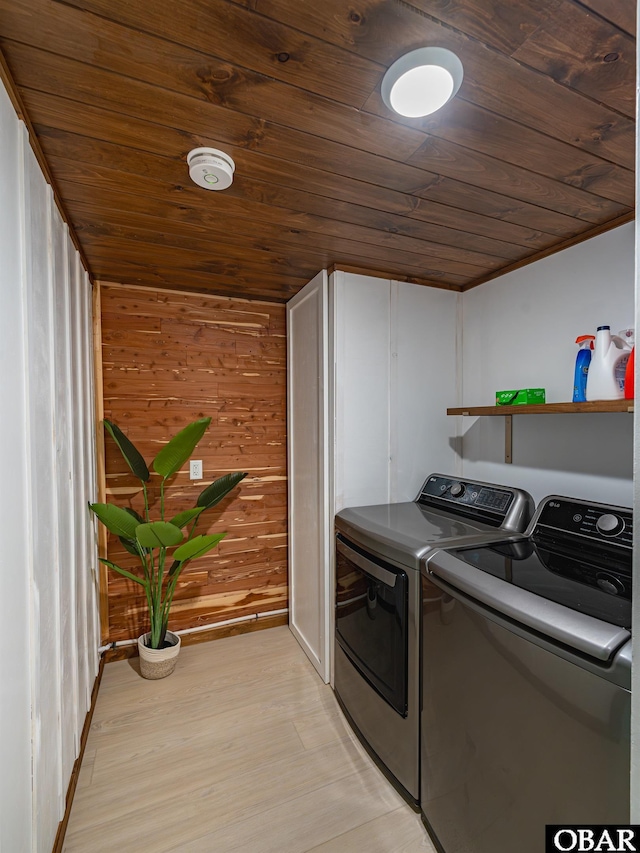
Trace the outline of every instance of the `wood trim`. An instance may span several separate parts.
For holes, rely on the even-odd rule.
[[[182,645],[186,646],[199,644],[223,638],[262,630],[289,624],[289,617],[287,613],[272,616],[268,615],[230,625],[212,626],[208,629],[188,634],[181,635]],[[138,653],[137,643],[132,645],[118,647],[107,650],[103,656],[106,663],[137,657]]]
[[[48,184],[52,187],[54,200],[62,218],[69,228],[69,235],[91,280],[92,278],[89,265],[78,238],[71,220],[62,204],[60,195],[39,142],[37,135],[29,117],[23,101],[20,95],[5,57],[0,49],[0,80],[4,85],[18,117],[26,126],[31,147]]]
[[[0,79],[3,83],[7,91],[10,100],[19,119],[25,123],[29,127],[27,115],[21,98],[17,90],[5,58],[0,49]]]
[[[489,274],[478,278],[459,288],[464,292],[535,262],[600,235],[629,222],[634,221],[636,211],[632,211],[617,218],[595,227],[574,237],[570,238],[538,252]]]
[[[84,755],[101,682],[105,663],[105,659],[103,655],[100,660],[98,671],[92,691],[89,710],[86,715],[80,741],[80,750],[73,767],[67,791],[65,809],[63,817],[59,824],[53,847],[52,853],[62,853],[68,824]]]
[[[598,401],[579,403],[551,403],[535,405],[456,407],[447,409],[447,415],[476,416],[501,416],[547,414],[574,413],[613,413],[617,412],[630,413],[634,411],[634,401],[625,399]]]
[[[376,270],[355,266],[338,263],[329,267],[327,271],[328,275],[338,271],[384,279],[409,283],[457,292],[463,291],[463,285],[455,285],[417,276],[401,275],[393,272]]]
[[[96,456],[97,498],[100,503],[106,502],[106,476],[104,434],[103,423],[104,413],[102,346],[101,285],[97,282],[93,288],[93,345],[94,367],[95,428]],[[101,633],[101,642],[105,643],[109,635],[108,578],[108,568],[100,562],[99,577],[99,606]],[[107,546],[108,534],[104,525],[98,524],[98,557],[107,558]]]

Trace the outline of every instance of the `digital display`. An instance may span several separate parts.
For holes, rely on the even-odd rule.
[[[476,506],[503,512],[508,508],[512,495],[509,493],[483,487],[480,491],[475,502]]]

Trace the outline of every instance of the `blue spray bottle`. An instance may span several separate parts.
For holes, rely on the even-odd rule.
[[[580,345],[576,358],[574,377],[573,402],[586,402],[586,390],[588,370],[591,360],[591,355],[594,345],[595,336],[591,335],[583,335],[576,338],[576,343]]]

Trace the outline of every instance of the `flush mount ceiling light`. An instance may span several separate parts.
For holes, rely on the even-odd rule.
[[[382,81],[381,92],[384,103],[392,110],[406,117],[421,117],[431,114],[439,109],[451,99],[459,90],[463,77],[463,66],[458,57],[448,49],[435,47],[424,47],[410,52],[396,60],[387,71]]]
[[[235,164],[232,158],[224,152],[213,148],[202,147],[191,150],[187,156],[190,177],[198,186],[211,190],[222,190],[227,188],[232,184]]]

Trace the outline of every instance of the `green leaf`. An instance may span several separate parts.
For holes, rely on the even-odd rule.
[[[134,475],[143,482],[147,482],[150,477],[150,473],[144,459],[138,450],[116,424],[104,418],[104,426],[118,446],[124,458]]]
[[[140,556],[140,550],[136,540],[120,536],[119,539],[120,542],[127,552],[135,556]]]
[[[144,519],[137,511],[130,507],[123,507],[124,510],[137,520],[139,524],[146,522]]]
[[[135,556],[140,556],[140,550],[136,540],[132,538],[127,538],[121,535],[118,540],[129,553]],[[144,520],[134,509],[127,507],[122,508],[135,518],[139,524],[144,523]]]
[[[168,572],[168,577],[170,578],[174,575],[177,570],[182,570],[183,564],[178,560],[174,560]]]
[[[202,491],[197,500],[197,505],[206,509],[213,507],[223,499],[240,481],[246,477],[248,472],[238,472],[221,476]]]
[[[197,506],[197,507],[184,511],[178,514],[173,518],[172,518],[170,523],[179,528],[182,528],[203,512],[205,508]]]
[[[88,505],[90,508],[103,524],[113,533],[128,539],[133,539],[136,535],[136,529],[139,525],[139,521],[124,509],[112,504],[93,503]]]
[[[137,525],[135,536],[139,544],[144,548],[169,547],[179,544],[183,539],[182,531],[172,523],[159,521]]]
[[[144,579],[126,570],[114,563],[104,558],[99,558],[100,562],[106,565],[113,570],[125,577],[143,586],[147,586],[147,581]]]
[[[211,422],[211,418],[202,418],[190,424],[170,440],[160,451],[154,460],[153,465],[154,470],[165,479],[177,472],[192,454],[196,446]]]
[[[225,533],[209,535],[200,535],[191,540],[186,542],[178,548],[176,550],[173,555],[175,560],[182,562],[199,557],[211,550],[227,535]]]

